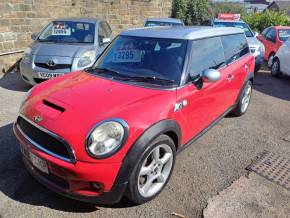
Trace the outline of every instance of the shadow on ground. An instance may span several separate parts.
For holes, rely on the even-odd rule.
[[[0,80],[0,87],[2,87],[2,88],[14,91],[19,91],[24,92],[28,91],[31,87],[31,86],[25,83],[22,79],[20,75],[21,74],[15,71],[11,71],[13,72],[6,73]]]
[[[24,203],[32,205],[42,206],[61,211],[81,213],[90,213],[98,210],[97,206],[105,206],[103,205],[95,205],[81,202],[61,196],[47,189],[35,180],[26,170],[22,161],[21,155],[18,143],[14,136],[11,124],[0,127],[0,191],[11,199]],[[125,197],[121,202],[109,207],[116,208],[121,208],[135,206],[128,201]]]
[[[284,76],[280,78],[276,78],[271,76],[269,71],[267,70],[260,70],[259,72],[255,74],[255,76],[254,89],[267,95],[285,100],[290,101],[290,77],[288,77]]]

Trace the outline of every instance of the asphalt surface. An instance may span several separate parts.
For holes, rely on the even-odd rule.
[[[18,144],[12,132],[12,123],[16,118],[22,98],[29,87],[23,83],[17,73],[9,74],[0,79],[0,217],[119,217],[175,217],[170,214],[174,212],[189,217],[201,217],[204,209],[207,205],[207,200],[216,195],[242,176],[248,173],[245,169],[257,155],[265,149],[286,156],[290,157],[290,142],[282,139],[290,135],[290,118],[289,114],[290,108],[290,78],[278,79],[272,78],[268,72],[260,71],[256,76],[255,85],[251,105],[246,115],[240,118],[228,117],[224,119],[191,146],[178,155],[173,175],[168,185],[159,197],[149,203],[139,206],[132,205],[128,200],[124,199],[118,204],[112,207],[96,206],[64,198],[48,190],[34,180],[26,171],[22,162]]]

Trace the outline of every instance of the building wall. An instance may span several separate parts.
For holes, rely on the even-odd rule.
[[[68,17],[96,17],[107,20],[110,24],[115,34],[124,29],[141,26],[144,24],[144,19],[151,17],[168,17],[171,13],[172,0],[0,0],[0,70],[3,71],[19,58],[19,54],[2,56],[1,54],[25,49],[31,42],[30,35],[34,32],[38,32],[50,21],[57,18]]]

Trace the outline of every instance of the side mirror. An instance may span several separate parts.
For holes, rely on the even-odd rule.
[[[111,39],[109,38],[103,38],[102,40],[102,44],[109,44],[111,41]]]
[[[220,80],[221,76],[221,73],[219,71],[212,69],[206,69],[208,70],[204,70],[201,75],[201,77],[204,83],[205,82],[215,82],[219,80]]]
[[[36,40],[39,33],[33,33],[31,36],[32,41],[33,40]]]
[[[256,37],[260,34],[257,32],[255,32],[254,35]]]

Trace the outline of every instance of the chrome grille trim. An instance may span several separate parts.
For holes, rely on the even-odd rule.
[[[26,140],[27,140],[34,146],[39,150],[54,157],[70,163],[74,163],[77,161],[76,159],[74,150],[71,147],[63,138],[48,130],[38,125],[27,118],[24,115],[20,114],[19,116],[32,125],[42,131],[54,138],[58,140],[65,145],[66,148],[71,158],[69,159],[61,156],[50,151],[45,148],[44,148],[39,144],[37,143],[27,136],[17,123],[16,121],[16,126],[17,128]]]

